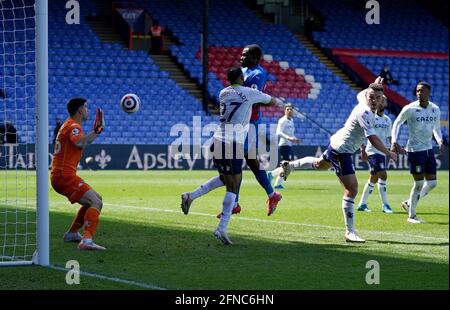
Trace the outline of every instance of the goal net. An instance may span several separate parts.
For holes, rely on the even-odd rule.
[[[48,257],[48,236],[41,240],[38,231],[42,230],[44,234],[48,231],[48,219],[44,213],[48,213],[48,206],[43,210],[39,210],[39,200],[43,201],[48,200],[48,181],[43,179],[48,175],[48,157],[43,161],[40,153],[48,152],[48,138],[43,139],[42,129],[47,131],[47,117],[42,117],[41,112],[46,112],[47,106],[40,103],[39,96],[45,89],[38,91],[37,86],[38,75],[42,70],[38,69],[38,54],[45,55],[46,49],[37,50],[37,37],[44,37],[37,32],[37,12],[34,0],[0,0],[0,265],[13,265],[39,263],[40,259]],[[38,249],[46,243],[45,250],[41,258]],[[44,221],[47,228],[40,227],[38,219]],[[45,164],[46,170],[38,168],[37,164]]]

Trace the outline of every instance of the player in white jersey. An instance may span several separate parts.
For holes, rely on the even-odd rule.
[[[227,76],[231,86],[227,87],[221,91],[219,96],[220,106],[220,124],[214,135],[213,142],[211,149],[213,153],[213,161],[219,173],[219,177],[212,178],[203,184],[200,189],[191,193],[182,193],[182,199],[181,206],[183,213],[187,215],[189,211],[191,203],[196,197],[192,196],[195,192],[197,196],[203,187],[207,192],[215,183],[220,182],[226,186],[226,193],[223,202],[222,214],[218,226],[214,232],[215,236],[226,245],[232,243],[228,236],[227,229],[228,224],[242,177],[242,168],[244,156],[244,143],[248,132],[251,113],[253,104],[259,103],[272,105],[276,103],[276,99],[255,89],[242,86],[244,82],[243,74],[240,67],[233,67],[228,70]]]
[[[260,116],[259,107],[256,103],[253,107],[250,122],[254,130],[248,135],[244,144],[244,156],[247,164],[255,176],[258,182],[265,190],[268,196],[267,203],[268,216],[272,215],[275,211],[282,197],[280,193],[274,191],[271,183],[266,172],[260,164],[257,153],[258,138],[258,129],[260,122]],[[252,44],[247,46],[243,49],[240,60],[244,77],[244,86],[252,88],[263,91],[267,78],[267,73],[259,64],[262,54],[261,48],[258,45]],[[203,184],[188,195],[181,196],[186,200],[181,203],[189,204],[192,203],[192,200],[200,197],[215,189],[224,185],[220,178],[216,176],[216,179],[206,184]],[[232,210],[232,214],[237,214],[241,212],[241,207],[238,202],[239,194],[239,189],[236,198],[235,206]],[[282,101],[278,100],[277,105],[283,105]],[[216,216],[220,219],[221,213]]]
[[[285,114],[278,122],[276,133],[279,138],[279,144],[278,142],[280,156],[281,160],[289,161],[293,159],[292,147],[293,143],[299,144],[300,140],[294,135],[295,131],[295,127],[293,119],[293,105],[290,103],[286,103],[284,107]],[[283,180],[282,176],[279,175],[284,171],[279,167],[268,173],[270,180],[276,175],[276,179],[274,188],[278,189],[282,189],[284,188],[282,184]]]
[[[392,150],[402,152],[408,151],[408,162],[410,166],[410,172],[415,180],[411,190],[409,200],[403,202],[402,206],[409,214],[407,221],[411,223],[421,223],[424,221],[416,216],[416,209],[419,199],[424,197],[437,185],[436,176],[436,162],[432,146],[432,140],[433,134],[439,146],[439,150],[442,155],[444,148],[440,125],[440,110],[437,105],[429,101],[429,97],[431,90],[431,85],[421,80],[416,86],[415,90],[418,100],[410,103],[404,107],[393,124],[392,133]],[[398,136],[401,126],[406,120],[409,131],[408,141],[405,149],[397,143]]]
[[[384,91],[381,78],[377,78],[376,83],[370,84],[365,94],[366,100],[360,102],[354,107],[343,128],[336,132],[330,139],[330,143],[327,149],[320,158],[310,157],[305,157],[292,162],[282,161],[281,166],[284,170],[285,179],[293,169],[306,169],[310,168],[319,169],[328,169],[333,166],[336,174],[344,188],[344,195],[342,199],[342,207],[346,229],[345,240],[349,242],[366,242],[356,232],[354,225],[354,200],[357,194],[358,188],[358,184],[352,159],[352,155],[357,151],[367,138],[375,148],[379,150],[389,158],[397,159],[396,153],[390,151],[386,148],[381,140],[377,137],[373,126],[374,120],[374,116],[373,111],[378,107],[381,102]]]
[[[372,192],[377,182],[380,196],[382,200],[382,212],[387,213],[393,213],[387,199],[387,163],[385,155],[375,148],[369,141],[367,146],[361,146],[361,156],[364,161],[368,162],[370,169],[370,175],[369,179],[365,185],[357,210],[360,211],[371,212],[367,205],[367,200]],[[374,126],[376,134],[381,141],[385,143],[390,143],[392,124],[391,120],[388,116],[384,114],[384,111],[387,106],[387,98],[384,96],[381,104],[376,111],[374,119]]]

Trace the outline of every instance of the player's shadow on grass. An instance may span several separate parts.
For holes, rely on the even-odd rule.
[[[423,213],[419,211],[417,214],[419,217],[424,216],[430,215],[443,216],[449,216],[449,213],[431,212],[427,213]],[[391,217],[402,216],[406,218],[408,217],[408,214],[405,212],[398,211],[391,214],[390,214],[385,215]],[[373,211],[369,213],[384,213],[381,211],[375,210],[371,210]],[[358,212],[358,214],[362,214],[367,212]]]
[[[448,211],[447,213],[435,212],[420,212],[420,211],[419,209],[417,215],[419,216],[434,215],[438,215],[449,216],[449,215]]]
[[[411,245],[431,246],[449,246],[449,242],[423,242],[405,241],[400,241],[402,242],[397,241],[393,241],[387,240],[387,241],[371,239],[366,239],[367,242],[373,242],[381,244],[392,244]]]
[[[430,221],[426,221],[425,224],[441,225],[449,225],[449,222],[444,222]]]
[[[63,267],[70,260],[77,260],[82,271],[142,282],[170,289],[247,289],[251,290],[270,289],[448,289],[448,252],[436,247],[438,258],[434,261],[430,258],[416,257],[408,252],[408,235],[394,244],[400,248],[392,248],[392,242],[369,241],[365,244],[352,245],[344,242],[343,232],[330,230],[325,233],[319,229],[292,227],[291,231],[271,223],[230,227],[230,236],[235,244],[231,246],[223,246],[212,234],[217,219],[171,213],[144,213],[138,218],[135,212],[130,215],[125,209],[121,214],[117,210],[107,215],[118,219],[101,218],[95,241],[108,248],[104,252],[78,251],[77,245],[62,242],[62,236],[72,220],[72,214],[52,212],[50,220],[51,262]],[[375,259],[381,267],[381,285],[366,285],[367,262]],[[373,242],[386,243],[386,248],[373,247]],[[443,248],[448,242],[433,245]],[[251,236],[246,235],[243,231],[251,231]],[[331,238],[320,239],[321,234]],[[297,236],[293,242],[290,234]],[[85,276],[81,281],[90,281]],[[423,243],[427,247],[433,244]],[[84,289],[81,284],[77,289]]]

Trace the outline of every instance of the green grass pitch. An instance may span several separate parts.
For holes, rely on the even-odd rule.
[[[373,213],[356,212],[355,219],[358,231],[366,240],[366,244],[347,244],[343,238],[344,232],[341,205],[342,190],[335,175],[331,172],[297,171],[292,174],[281,192],[283,197],[276,212],[268,218],[265,204],[266,196],[250,172],[245,171],[240,198],[242,213],[232,217],[228,232],[235,245],[224,246],[211,234],[219,221],[214,216],[220,212],[224,189],[218,189],[194,202],[189,215],[184,215],[180,208],[180,193],[192,190],[209,178],[217,174],[213,171],[80,171],[79,175],[103,196],[104,205],[95,241],[108,248],[103,252],[80,252],[75,245],[62,242],[62,235],[69,225],[78,208],[50,189],[50,221],[51,263],[63,268],[68,260],[78,260],[82,272],[109,277],[103,278],[81,275],[80,285],[66,285],[64,271],[34,266],[26,267],[0,267],[0,289],[133,289],[152,288],[179,289],[370,289],[449,289],[449,191],[448,172],[438,171],[438,186],[419,203],[418,214],[428,223],[415,225],[406,222],[406,215],[400,208],[400,202],[408,197],[412,184],[412,179],[407,171],[389,171],[388,197],[395,214],[381,213],[381,202],[376,188],[368,202]],[[380,284],[368,285],[365,280],[367,272],[366,263],[375,259],[380,265]],[[367,171],[357,173],[361,192],[368,175]],[[8,174],[9,186],[14,186],[16,172]],[[118,282],[114,279],[134,281],[135,283]],[[23,173],[18,173],[19,183],[23,181]],[[22,207],[25,197],[18,197]]]

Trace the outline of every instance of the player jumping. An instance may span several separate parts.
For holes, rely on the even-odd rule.
[[[244,150],[243,145],[249,129],[249,123],[253,104],[259,103],[266,104],[276,104],[276,99],[255,89],[242,86],[244,82],[244,77],[240,67],[232,67],[227,71],[228,79],[231,85],[221,91],[219,96],[220,106],[220,123],[219,127],[215,133],[211,150],[214,155],[214,163],[219,173],[219,178],[226,187],[226,193],[223,202],[222,215],[214,235],[225,244],[232,244],[227,232],[227,228],[232,212],[242,178],[242,169]],[[182,209],[185,214],[189,213],[190,204],[182,204]],[[210,182],[216,178],[211,178]]]
[[[257,148],[258,126],[261,121],[261,117],[258,104],[252,107],[250,123],[255,127],[256,134],[246,138],[244,149],[246,162],[254,174],[258,182],[265,190],[268,196],[267,205],[269,217],[276,209],[278,204],[282,197],[280,193],[274,191],[269,179],[265,170],[261,168],[256,149]],[[264,88],[267,78],[267,72],[259,65],[262,55],[262,49],[257,45],[253,44],[245,47],[242,52],[240,61],[243,68],[244,84],[242,85],[262,91]],[[206,182],[192,192],[183,193],[181,205],[186,207],[191,205],[194,200],[221,186],[225,186],[223,182],[218,176]],[[240,184],[239,185],[235,204],[232,213],[234,214],[239,213],[241,209],[238,200]],[[249,157],[249,154],[256,154],[255,158]],[[284,105],[278,100],[277,105]],[[221,214],[217,216],[220,218]]]

